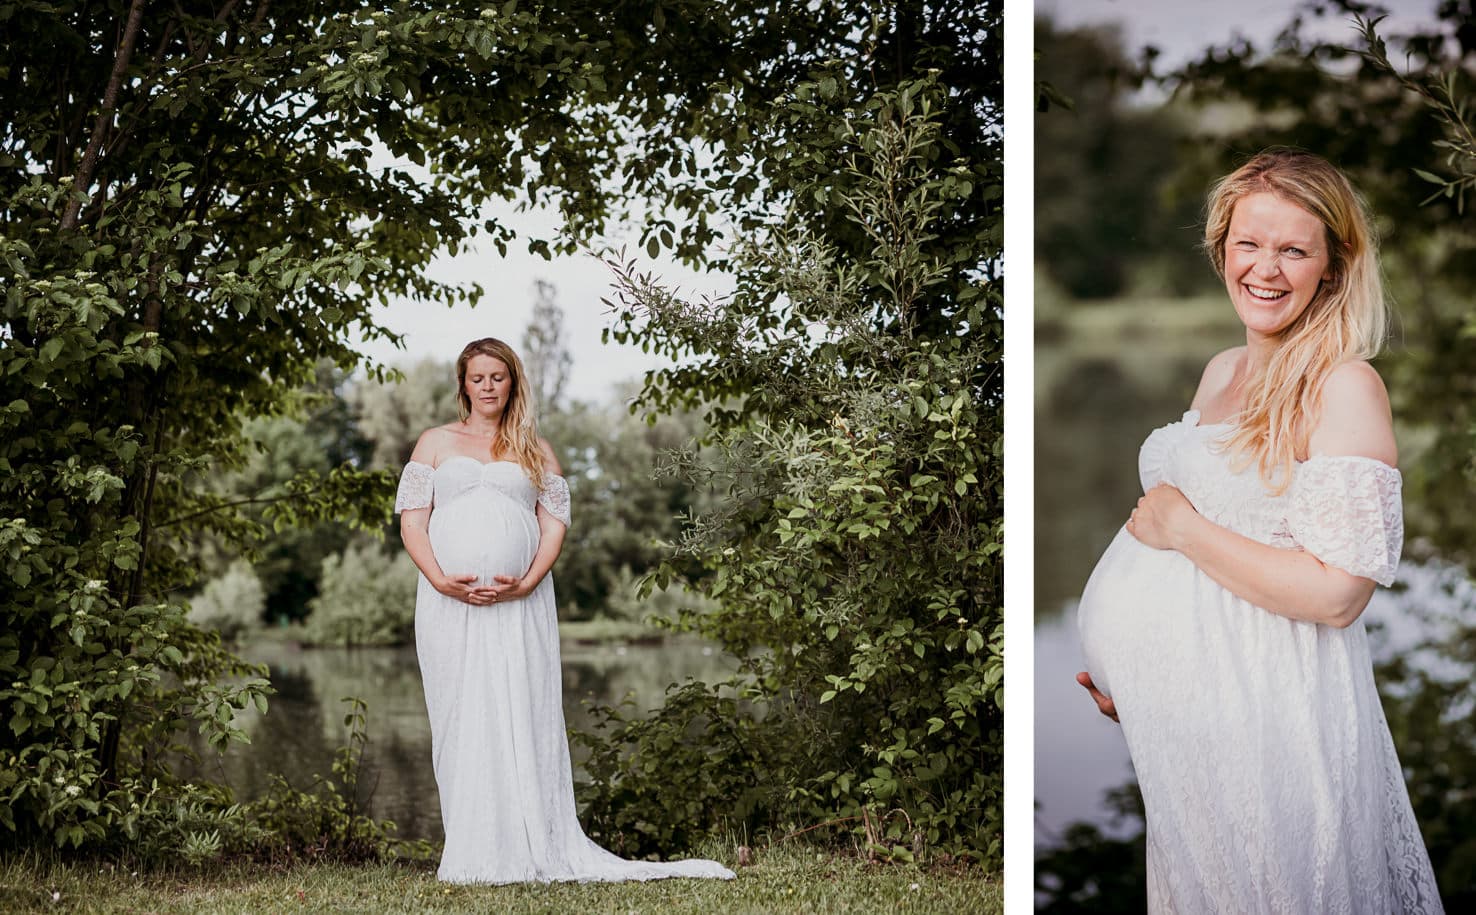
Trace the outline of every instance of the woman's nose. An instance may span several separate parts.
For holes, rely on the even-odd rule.
[[[1268,278],[1273,277],[1280,272],[1280,252],[1263,252],[1256,255],[1253,269],[1257,275]]]

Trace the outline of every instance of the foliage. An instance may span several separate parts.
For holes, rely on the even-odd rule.
[[[687,448],[702,435],[703,423],[699,413],[682,409],[649,422],[632,414],[627,405],[628,391],[618,389],[606,404],[573,403],[540,419],[543,434],[553,443],[571,487],[573,524],[568,533],[555,574],[561,611],[567,619],[586,619],[609,614],[623,601],[629,606],[632,596],[625,589],[630,575],[641,576],[657,566],[684,528],[684,516],[702,510],[715,499],[708,485],[657,471],[665,455]]]
[[[998,861],[1002,684],[1000,549],[999,311],[996,285],[998,160],[968,132],[951,130],[971,96],[932,78],[872,92],[827,68],[772,105],[771,118],[796,143],[766,165],[786,209],[783,218],[752,226],[730,256],[738,291],[724,301],[683,302],[628,263],[612,262],[618,280],[616,339],[640,339],[684,362],[649,379],[642,401],[663,408],[707,398],[713,459],[686,454],[677,462],[690,478],[710,477],[723,493],[722,503],[695,519],[675,558],[650,577],[655,588],[679,580],[721,605],[714,613],[685,613],[684,623],[720,641],[746,665],[735,685],[750,704],[724,706],[742,743],[709,762],[701,792],[729,791],[736,776],[756,806],[746,819],[765,828],[800,819],[886,824],[872,851],[905,858],[917,846]],[[653,835],[713,829],[711,812],[660,809],[651,791],[714,738],[710,727],[694,725],[692,685],[675,706],[640,724],[613,724],[609,739],[624,743],[624,779],[588,792],[596,828],[610,835],[644,819]],[[693,561],[707,570],[700,578],[683,573]]]
[[[408,644],[412,639],[418,573],[408,554],[399,548],[388,553],[376,542],[360,539],[352,543],[341,553],[323,559],[319,595],[310,602],[305,635],[311,644],[344,646]]]
[[[61,637],[49,643],[50,653],[30,658],[25,676],[17,676],[0,694],[9,711],[9,727],[0,750],[0,821],[15,839],[77,846],[136,837],[139,822],[154,813],[149,803],[172,793],[157,791],[160,780],[169,781],[170,769],[161,755],[178,729],[193,724],[217,750],[245,736],[234,720],[236,712],[252,704],[263,711],[270,688],[257,669],[235,660],[221,650],[217,636],[194,628],[184,619],[184,609],[170,604],[139,604],[123,609],[108,605],[102,581],[91,579],[57,601],[49,621]],[[121,724],[127,726],[128,749],[138,754],[136,767],[124,774],[111,769],[98,751]],[[3,635],[5,659],[13,667],[21,656],[19,633],[13,629]],[[81,550],[79,559],[97,560]]]
[[[266,591],[266,618],[273,622],[300,620],[309,600],[318,593],[318,571],[325,557],[347,546],[355,524],[322,514],[299,525],[276,524],[282,505],[295,499],[294,480],[319,480],[337,468],[365,467],[369,445],[356,425],[343,393],[348,383],[346,372],[320,361],[311,381],[289,394],[281,415],[253,418],[243,425],[245,461],[241,468],[202,480],[204,486],[238,509],[241,531],[217,544],[219,552],[228,552],[239,543],[245,546]]]
[[[716,609],[716,602],[675,582],[662,589],[648,589],[642,585],[643,574],[639,575],[625,565],[616,570],[600,616],[605,618],[635,623],[654,622],[659,625],[677,619],[683,612],[706,614]]]
[[[1107,792],[1106,803],[1113,814],[1112,826],[1119,828],[1128,827],[1125,837],[1111,837],[1091,823],[1075,823],[1068,827],[1062,841],[1035,859],[1035,885],[1038,896],[1037,912],[1046,915],[1085,915],[1089,913],[1133,913],[1147,910],[1146,834],[1143,828],[1144,816],[1143,800],[1136,782],[1129,783]]]
[[[658,716],[648,718],[633,710],[599,706],[594,707],[595,731],[571,731],[571,742],[588,754],[581,765],[588,779],[580,784],[581,818],[593,840],[623,857],[640,857],[655,851],[694,847],[702,838],[725,831],[749,834],[763,823],[770,810],[783,804],[786,786],[771,776],[784,769],[778,745],[758,731],[760,726],[732,697],[721,696],[699,681],[670,686]],[[606,732],[618,732],[620,740],[607,740]]]
[[[190,601],[190,614],[201,626],[218,632],[223,640],[232,641],[260,625],[266,604],[261,582],[249,562],[238,560],[231,564],[223,575],[209,580],[200,594]]]
[[[1476,224],[1465,208],[1466,192],[1476,185],[1476,140],[1468,114],[1471,74],[1460,59],[1444,59],[1436,53],[1448,44],[1439,37],[1400,36],[1397,42],[1413,50],[1404,70],[1394,67],[1375,21],[1360,20],[1365,46],[1362,54],[1370,69],[1404,90],[1404,98],[1419,103],[1412,118],[1425,126],[1420,157],[1396,160],[1400,172],[1436,189],[1419,198],[1419,216],[1434,224],[1427,236],[1418,239],[1421,269],[1437,271],[1421,292],[1442,305],[1438,310],[1423,302],[1414,332],[1418,343],[1402,361],[1402,390],[1396,398],[1396,415],[1418,430],[1424,442],[1409,489],[1418,506],[1411,528],[1443,555],[1476,570],[1476,526],[1458,504],[1476,478],[1476,417],[1471,406],[1476,389],[1476,313],[1470,306],[1470,290],[1476,282]],[[1462,21],[1453,5],[1444,24],[1465,52],[1473,46],[1469,7]]]
[[[424,359],[401,372],[401,379],[364,379],[352,386],[346,394],[357,426],[370,442],[370,467],[398,472],[408,460],[420,433],[429,427],[457,419],[455,367],[446,361]]]
[[[1387,44],[1378,35],[1377,28],[1382,19],[1356,18],[1367,49],[1364,56],[1378,68],[1395,77],[1400,84],[1420,98],[1442,126],[1445,137],[1435,142],[1435,148],[1446,150],[1444,165],[1455,172],[1454,176],[1443,176],[1417,168],[1416,175],[1437,186],[1437,190],[1421,203],[1427,204],[1441,197],[1455,201],[1457,214],[1464,214],[1465,194],[1476,187],[1476,133],[1468,119],[1460,71],[1453,67],[1442,73],[1403,74],[1387,57]],[[1470,50],[1473,27],[1468,13],[1467,20],[1459,28],[1464,30],[1463,50]]]
[[[1476,785],[1476,727],[1470,713],[1469,672],[1475,670],[1476,592],[1469,577],[1476,555],[1469,545],[1473,534],[1463,516],[1457,530],[1439,537],[1441,543],[1461,542],[1464,567],[1443,569],[1439,574],[1440,603],[1452,607],[1446,620],[1438,620],[1439,611],[1425,610],[1426,639],[1379,666],[1378,677],[1397,746],[1423,764],[1411,780],[1411,798],[1448,908],[1457,909],[1476,903],[1476,843],[1463,826],[1473,815],[1471,786]],[[1444,175],[1416,168],[1414,174],[1438,188],[1421,203],[1427,205],[1439,200],[1454,201],[1457,215],[1464,217],[1466,238],[1471,238],[1470,217],[1464,206],[1466,193],[1476,186],[1476,136],[1468,116],[1469,75],[1453,62],[1408,75],[1396,69],[1387,56],[1387,46],[1377,32],[1378,20],[1359,20],[1366,46],[1365,58],[1419,98],[1441,126],[1444,135],[1433,147],[1444,152]],[[1468,484],[1476,475],[1476,421],[1443,426],[1432,452],[1444,459],[1433,464],[1453,476],[1457,467]],[[1428,377],[1423,393],[1446,397],[1469,390],[1474,381],[1465,354],[1452,361],[1449,348],[1439,347],[1430,362],[1435,373],[1458,367],[1464,375]],[[1454,33],[1464,52],[1476,47],[1469,4]],[[1476,334],[1476,313],[1467,305],[1460,342],[1450,348],[1463,349]],[[1463,406],[1447,405],[1445,410],[1464,410]]]
[[[765,149],[748,141],[765,103],[827,59],[897,61],[962,76],[952,129],[997,147],[997,126],[977,116],[997,94],[1000,54],[968,54],[967,42],[1000,24],[968,3],[907,4],[650,2],[546,4],[468,0],[370,9],[356,3],[145,4],[142,0],[40,4],[0,0],[0,108],[0,286],[0,563],[17,589],[0,597],[0,679],[12,726],[0,735],[0,784],[8,842],[102,840],[157,778],[168,782],[167,750],[177,729],[199,720],[217,743],[233,737],[232,710],[264,698],[262,680],[223,684],[223,677],[250,674],[164,599],[192,586],[199,533],[238,534],[252,526],[207,480],[244,463],[243,425],[253,417],[281,415],[324,359],[346,373],[358,365],[348,331],[370,340],[394,336],[375,322],[372,307],[395,296],[428,303],[475,300],[479,289],[446,287],[421,272],[438,251],[456,252],[477,232],[504,250],[513,233],[480,211],[483,200],[516,196],[558,207],[564,227],[558,239],[528,239],[532,251],[571,250],[632,209],[688,215],[690,230],[653,219],[641,241],[700,261],[717,235],[709,214],[789,187],[749,167],[750,157],[788,148],[786,130],[765,131]],[[393,479],[348,463],[296,473],[264,509],[259,523],[284,528],[333,520],[373,529],[384,522]],[[77,793],[57,796],[49,779],[58,767]]]
[[[215,862],[225,855],[242,853],[269,839],[271,834],[251,821],[240,805],[232,803],[221,789],[187,784],[167,803],[146,803],[139,805],[146,813],[144,819],[135,826],[130,851],[140,861],[156,864],[165,861],[181,861],[193,868]]]
[[[204,480],[243,461],[242,424],[251,417],[278,414],[323,358],[346,371],[359,361],[345,342],[351,327],[370,339],[392,336],[374,322],[370,306],[394,296],[443,303],[474,298],[477,290],[446,287],[420,273],[435,252],[457,249],[479,228],[504,248],[512,233],[479,217],[480,201],[521,191],[534,202],[552,196],[566,219],[565,250],[595,231],[627,200],[649,194],[677,204],[682,151],[671,139],[692,134],[693,117],[668,117],[671,108],[701,108],[711,80],[748,73],[783,80],[797,61],[782,48],[817,31],[805,9],[772,17],[778,32],[749,28],[768,11],[757,7],[746,17],[703,3],[666,22],[659,8],[469,2],[372,10],[355,3],[177,3],[166,9],[96,0],[61,5],[0,2],[0,108],[0,250],[4,295],[0,328],[0,534],[5,576],[18,587],[0,598],[0,676],[12,726],[0,736],[7,841],[99,841],[167,769],[162,761],[174,730],[199,718],[218,743],[235,735],[230,711],[265,695],[262,680],[224,686],[219,678],[246,672],[163,598],[191,584],[190,552],[200,531],[238,532],[248,525]],[[286,527],[330,518],[374,526],[383,522],[391,479],[343,465],[294,475],[260,521]],[[386,149],[398,164],[370,167],[374,147]],[[657,155],[610,156],[622,141]],[[73,792],[57,796],[50,779],[58,769]],[[685,61],[680,73],[652,62]]]
[[[264,850],[292,860],[302,857],[318,860],[364,862],[380,860],[401,849],[421,858],[430,853],[424,842],[403,844],[394,838],[394,824],[367,816],[359,809],[359,777],[367,738],[367,705],[355,696],[342,700],[350,706],[343,719],[349,740],[336,752],[331,776],[316,776],[307,791],[293,787],[280,775],[274,776],[272,786],[265,797],[248,806],[250,818],[266,830],[271,839]]]

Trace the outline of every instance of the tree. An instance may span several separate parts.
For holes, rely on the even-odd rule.
[[[552,198],[566,222],[559,240],[529,239],[534,250],[571,250],[634,200],[699,213],[681,248],[698,258],[714,235],[699,215],[710,203],[690,180],[699,176],[696,136],[722,143],[744,129],[743,119],[717,115],[769,80],[784,86],[818,54],[845,48],[852,23],[837,4],[801,9],[756,3],[737,14],[718,3],[636,4],[403,3],[378,11],[351,4],[183,1],[163,10],[136,0],[87,0],[63,6],[0,2],[0,103],[9,116],[0,136],[0,263],[5,264],[0,356],[0,536],[5,574],[18,588],[1,598],[0,670],[12,728],[0,737],[0,818],[18,841],[94,842],[139,830],[144,783],[170,777],[162,751],[176,727],[195,718],[220,742],[237,734],[230,710],[264,698],[261,680],[226,685],[219,677],[244,670],[162,598],[192,577],[181,553],[206,518],[230,513],[199,475],[240,465],[244,422],[275,413],[324,359],[347,371],[359,361],[345,340],[351,326],[370,339],[390,336],[371,316],[371,304],[398,295],[430,303],[474,298],[478,290],[443,287],[420,272],[435,252],[457,249],[479,230],[502,249],[512,233],[477,212],[480,201],[522,192],[534,203]],[[266,516],[274,525],[330,517],[378,525],[393,481],[348,465],[296,478]],[[371,166],[373,148],[424,167]],[[69,772],[65,792],[50,777]]]
[[[689,517],[708,508],[715,499],[709,486],[661,470],[669,455],[689,449],[705,432],[700,415],[694,411],[675,411],[648,421],[628,410],[635,393],[630,385],[618,387],[603,404],[575,402],[543,415],[540,428],[554,446],[571,487],[572,511],[576,520],[569,532],[555,573],[561,610],[572,620],[605,616],[617,595],[630,608],[632,594],[616,594],[633,575],[642,576],[662,563],[672,544],[680,538]]]
[[[1188,191],[1172,180],[1186,129],[1172,107],[1131,102],[1128,94],[1141,86],[1141,73],[1124,52],[1121,35],[1109,29],[1058,30],[1048,18],[1036,20],[1037,71],[1071,106],[1047,103],[1035,121],[1035,247],[1037,267],[1077,299],[1107,298],[1123,294],[1147,267],[1158,266],[1154,280],[1176,293],[1191,292],[1211,275],[1192,254],[1198,244],[1195,229],[1202,194]]]
[[[455,368],[453,364],[432,359],[425,359],[402,371],[400,379],[384,378],[367,378],[353,385],[347,395],[358,427],[372,444],[370,467],[398,472],[409,459],[419,435],[427,428],[457,420]]]
[[[233,640],[261,624],[266,602],[261,582],[247,561],[237,560],[228,567],[224,574],[210,580],[200,594],[191,601],[191,615],[203,626],[219,632],[223,639]]]
[[[927,848],[991,862],[998,861],[1003,650],[1000,581],[1000,367],[998,85],[974,70],[941,62],[987,59],[998,50],[997,10],[913,6],[900,16],[926,48],[916,59],[940,62],[941,73],[921,76],[887,56],[851,71],[839,63],[818,70],[767,107],[769,130],[756,138],[773,214],[738,213],[742,237],[730,259],[737,291],[725,300],[682,301],[628,261],[611,261],[618,280],[616,340],[637,339],[683,364],[650,376],[640,402],[648,408],[702,404],[718,460],[683,462],[721,487],[721,506],[694,519],[678,557],[650,578],[655,587],[680,579],[720,605],[714,613],[687,615],[684,623],[722,641],[746,666],[732,686],[749,705],[696,683],[678,689],[650,722],[625,722],[609,711],[613,740],[590,739],[588,816],[603,835],[622,835],[633,851],[716,827],[713,809],[727,809],[747,827],[774,828],[795,818],[856,824],[875,852],[903,858]],[[690,803],[675,811],[658,803],[665,784],[681,784]],[[686,562],[701,564],[705,578],[684,576]],[[723,761],[695,779],[699,759]]]
[[[563,332],[563,312],[556,300],[556,288],[552,283],[541,279],[534,283],[534,303],[531,320],[524,333],[522,357],[534,392],[534,401],[540,414],[550,414],[561,407],[572,361]]]

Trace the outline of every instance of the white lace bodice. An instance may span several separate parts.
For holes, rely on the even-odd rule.
[[[1402,480],[1398,470],[1371,458],[1351,456],[1315,456],[1294,466],[1292,483],[1281,494],[1271,494],[1254,466],[1239,473],[1227,473],[1226,464],[1232,459],[1218,444],[1231,427],[1225,424],[1198,425],[1199,411],[1189,410],[1180,421],[1154,430],[1143,444],[1139,456],[1140,479],[1145,492],[1162,481],[1179,488],[1203,517],[1242,535],[1281,548],[1306,550],[1323,562],[1386,585],[1392,584],[1403,541],[1401,494]]]
[[[457,455],[445,459],[436,467],[413,461],[407,463],[402,473],[396,499],[395,512],[425,508],[447,503],[462,495],[479,487],[491,488],[532,512],[538,504],[567,527],[571,522],[571,500],[566,478],[556,474],[545,473],[542,490],[536,490],[520,465],[511,461],[483,462],[471,457]]]

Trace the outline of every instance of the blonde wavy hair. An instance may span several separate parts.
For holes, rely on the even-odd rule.
[[[1235,203],[1252,193],[1269,192],[1310,212],[1323,223],[1329,273],[1302,314],[1280,334],[1269,360],[1244,381],[1248,399],[1226,444],[1240,470],[1256,463],[1263,481],[1276,493],[1286,490],[1297,455],[1307,452],[1312,426],[1320,410],[1324,384],[1334,369],[1346,361],[1372,359],[1385,341],[1389,317],[1377,261],[1377,242],[1365,204],[1342,172],[1322,157],[1296,149],[1274,148],[1262,152],[1216,183],[1209,195],[1204,240],[1205,249],[1221,279],[1225,280],[1226,243]]]
[[[504,410],[497,434],[491,445],[490,458],[516,461],[538,489],[542,489],[546,464],[543,452],[539,445],[530,382],[520,358],[510,346],[499,339],[489,337],[472,341],[465,346],[456,362],[458,414],[464,423],[471,414],[471,401],[466,392],[466,375],[468,362],[477,355],[485,355],[499,360],[507,366],[511,377],[512,397]]]

